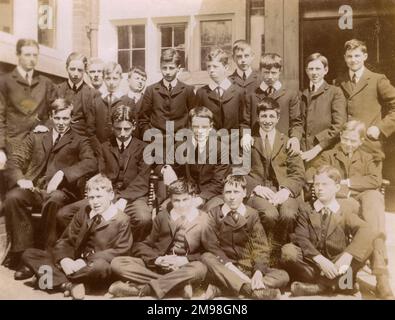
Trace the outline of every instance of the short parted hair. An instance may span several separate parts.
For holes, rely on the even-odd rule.
[[[283,65],[282,64],[282,59],[280,55],[276,53],[266,53],[262,55],[260,59],[260,64],[259,66],[261,71],[264,68],[269,70],[273,68],[275,68],[281,70]]]
[[[110,179],[109,179],[104,175],[100,173],[99,173],[88,180],[85,187],[85,193],[87,196],[89,192],[93,190],[105,190],[108,192],[113,192],[113,189],[112,184]]]
[[[366,135],[366,127],[364,123],[360,121],[356,120],[352,120],[345,123],[341,131],[341,133],[348,132],[358,132],[359,135],[361,139],[365,139]]]
[[[367,47],[365,42],[360,40],[355,39],[351,39],[351,40],[346,41],[344,46],[345,52],[349,50],[352,50],[360,48],[363,53],[367,53]]]
[[[338,169],[332,166],[328,165],[321,165],[317,170],[314,175],[314,177],[318,175],[325,174],[332,180],[337,184],[339,184],[341,181],[341,175]]]
[[[71,116],[73,113],[73,105],[71,101],[64,98],[58,98],[52,103],[49,110],[50,114],[51,115],[55,114],[59,112],[67,109],[71,109]]]
[[[317,60],[321,61],[321,62],[326,69],[328,66],[328,59],[324,56],[319,53],[314,53],[310,55],[306,58],[305,65],[306,69],[308,65],[311,61]]]
[[[210,110],[206,107],[202,106],[198,106],[190,110],[189,115],[189,122],[191,125],[193,117],[197,117],[206,118],[210,120],[210,123],[213,123],[213,114],[211,110]]]
[[[143,68],[139,66],[133,66],[130,70],[128,74],[128,78],[131,78],[132,74],[135,73],[145,78],[146,79],[147,79],[147,75],[144,69],[145,68]]]
[[[170,197],[173,195],[187,194],[192,195],[196,195],[197,191],[196,185],[190,182],[189,182],[185,179],[178,179],[170,184],[168,188],[168,193]]]
[[[240,40],[236,40],[233,44],[233,55],[234,55],[239,51],[245,51],[246,49],[250,49],[252,50],[251,46],[247,41],[243,39],[238,39]]]
[[[160,63],[173,63],[177,66],[180,66],[181,64],[181,58],[180,54],[177,49],[171,48],[170,48],[163,51],[160,58]]]
[[[105,64],[103,70],[103,74],[104,76],[109,75],[115,72],[117,74],[121,76],[122,76],[122,69],[121,65],[115,62],[112,61]]]
[[[66,67],[68,67],[71,61],[75,60],[79,60],[83,62],[85,71],[86,69],[88,64],[88,60],[86,56],[81,53],[77,52],[72,52],[68,57],[66,61]]]
[[[229,61],[229,58],[227,53],[223,50],[219,48],[212,48],[206,58],[206,62],[217,61],[218,61],[224,65],[225,66],[227,66]]]
[[[264,97],[257,105],[257,114],[259,117],[260,112],[265,111],[272,110],[276,111],[276,112],[279,117],[280,113],[280,107],[278,102],[272,98],[268,97]]]
[[[39,45],[37,41],[33,39],[29,39],[24,38],[17,40],[16,49],[16,54],[19,55],[21,54],[22,48],[22,47],[27,46],[35,46],[39,51]]]
[[[247,186],[247,181],[245,176],[243,175],[233,175],[231,174],[227,176],[224,181],[224,185],[228,184],[229,185],[238,187],[239,185],[244,190],[246,190]]]
[[[114,107],[112,111],[111,118],[112,124],[119,122],[126,121],[131,122],[134,126],[136,123],[136,116],[134,112],[131,107],[124,105],[121,105]]]
[[[104,68],[104,63],[105,64],[103,60],[97,57],[93,57],[89,59],[88,62],[88,69],[91,65],[96,64],[98,64],[103,65]]]

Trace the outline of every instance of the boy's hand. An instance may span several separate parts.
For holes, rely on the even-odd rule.
[[[37,125],[33,130],[34,133],[44,133],[49,131],[49,130],[46,126],[42,125]]]
[[[65,258],[60,261],[60,266],[61,264],[62,269],[66,275],[68,275],[72,274],[77,271],[78,271],[77,266],[75,263],[75,261],[70,258]]]
[[[238,275],[240,278],[248,283],[251,283],[251,279],[236,267],[233,263],[229,262],[225,264],[226,269],[227,268]]]
[[[369,138],[374,140],[378,140],[379,138],[380,133],[380,129],[376,126],[370,126],[367,130],[367,132],[366,133]]]
[[[352,255],[346,252],[345,251],[335,263],[336,268],[337,267],[339,275],[344,274],[346,273],[350,266],[352,261],[353,257]]]
[[[319,255],[313,258],[313,260],[317,263],[324,274],[327,278],[332,279],[336,278],[339,274],[338,273],[338,268],[328,259],[321,255]]]
[[[293,137],[288,140],[286,148],[289,152],[290,155],[292,156],[300,154],[301,150],[300,149],[300,143],[298,139],[299,138]]]
[[[177,176],[175,172],[171,166],[167,165],[165,165],[161,170],[161,172],[163,176],[163,183],[167,186],[171,184],[173,182],[177,180]]]
[[[262,185],[259,185],[254,188],[253,192],[258,196],[268,200],[271,201],[275,195],[275,192],[270,189],[271,188],[260,186]]]
[[[276,193],[275,193],[270,202],[274,205],[276,206],[277,205],[282,204],[287,200],[289,199],[291,192],[286,188],[282,188]]]
[[[256,270],[251,280],[251,284],[252,290],[254,290],[265,289],[266,287],[264,283],[263,282],[263,276],[261,272],[262,271]]]
[[[4,151],[0,149],[0,170],[3,170],[5,167],[5,165],[7,161],[7,157]]]
[[[64,177],[64,172],[60,170],[55,173],[55,174],[51,179],[48,184],[47,189],[47,193],[49,194],[56,190],[57,190]]]
[[[81,268],[82,270],[82,268],[87,266],[86,262],[82,259],[80,259],[82,258],[78,259],[74,261],[74,265],[76,270],[75,272],[79,271]]]
[[[305,152],[303,152],[301,153],[301,157],[304,161],[308,162],[312,160],[323,150],[321,146],[320,145],[316,145],[311,149]]]
[[[249,152],[251,150],[251,146],[254,144],[254,140],[251,136],[251,135],[247,133],[248,134],[244,134],[240,142],[241,147],[245,150],[243,151]]]
[[[33,182],[30,180],[25,179],[21,179],[17,181],[17,185],[22,189],[31,190],[35,189],[34,188]]]

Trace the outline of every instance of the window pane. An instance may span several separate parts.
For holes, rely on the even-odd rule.
[[[126,50],[128,51],[118,51],[118,62],[121,66],[123,71],[126,72],[129,70],[130,66],[130,51]]]
[[[173,46],[172,41],[172,27],[161,27],[161,47],[171,47]]]
[[[56,0],[39,0],[38,3],[38,42],[43,45],[53,48],[56,46]]]
[[[118,30],[118,49],[129,49],[129,27],[127,26],[122,26],[117,28]]]
[[[132,65],[135,66],[140,66],[144,68],[145,68],[145,50],[133,50],[132,53]]]
[[[178,27],[174,27],[174,46],[176,47],[180,47],[185,48],[185,26],[176,26]]]
[[[13,33],[13,0],[1,0],[0,3],[0,31],[6,32],[9,33]]]
[[[135,25],[137,26],[132,26],[132,40],[133,38],[132,44],[132,48],[145,48],[145,26],[143,25]]]

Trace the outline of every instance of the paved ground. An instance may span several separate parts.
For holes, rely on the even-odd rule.
[[[53,294],[49,294],[45,292],[33,289],[29,284],[29,280],[25,281],[15,281],[13,278],[13,271],[1,266],[0,267],[0,300],[8,299],[17,300],[25,299],[32,300],[46,299],[47,300],[69,299],[71,298],[64,298],[63,294],[57,293]],[[343,296],[339,295],[330,297],[326,296],[320,296],[301,298],[304,299],[322,299],[355,299],[359,300],[364,299],[376,299],[373,292],[375,285],[375,279],[370,273],[367,267],[358,274],[358,281],[360,285],[361,292],[353,296]],[[389,259],[389,268],[391,276],[391,285],[394,292],[395,292],[395,213],[386,213],[387,237],[387,244]],[[103,292],[97,292],[94,294],[88,294],[85,300],[110,299],[111,297]],[[291,294],[288,292],[281,296],[280,300],[296,299],[289,296]],[[143,298],[149,300],[153,298]]]

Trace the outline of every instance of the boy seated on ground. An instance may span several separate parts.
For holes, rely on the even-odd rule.
[[[125,296],[148,296],[153,295],[161,299],[174,289],[184,288],[183,294],[185,298],[191,298],[193,294],[192,284],[202,282],[205,278],[207,269],[205,265],[200,262],[200,254],[202,250],[202,233],[207,225],[207,214],[192,206],[194,191],[192,185],[184,180],[177,180],[168,186],[172,208],[169,212],[166,208],[158,213],[154,221],[151,233],[144,241],[136,244],[132,251],[133,258],[125,256],[116,258],[111,262],[112,272],[123,280],[113,283],[109,289],[109,293],[116,297]]]
[[[202,261],[208,268],[208,278],[210,283],[205,294],[205,299],[211,299],[219,295],[222,289],[229,291],[233,295],[242,295],[256,299],[275,299],[280,293],[279,288],[286,286],[289,280],[288,274],[282,270],[269,268],[269,250],[266,236],[257,211],[243,204],[243,200],[246,195],[246,180],[244,176],[235,176],[229,175],[225,181],[223,194],[225,203],[210,210],[208,226],[203,235],[203,243],[207,252],[202,255]]]
[[[314,202],[312,207],[308,204],[301,204],[294,235],[290,244],[286,244],[282,249],[282,263],[293,281],[291,285],[291,293],[295,296],[307,296],[338,292],[345,294],[355,294],[358,290],[355,285],[357,272],[361,269],[372,252],[376,234],[369,225],[358,217],[358,206],[342,206],[336,199],[336,193],[340,190],[341,175],[337,169],[328,165],[318,168],[314,176],[314,187],[318,199]],[[348,241],[352,234],[352,241]]]
[[[85,295],[85,284],[94,284],[98,282],[106,283],[111,273],[110,262],[114,257],[127,254],[131,248],[133,240],[129,225],[129,217],[112,204],[114,196],[111,181],[99,173],[86,183],[86,190],[89,206],[81,207],[62,236],[51,251],[46,251],[32,248],[26,250],[22,256],[23,263],[26,267],[25,272],[36,276],[38,280],[42,275],[42,266],[50,267],[52,271],[52,288],[39,288],[43,290],[50,289],[64,291],[65,296],[71,295],[73,299],[83,299]]]

